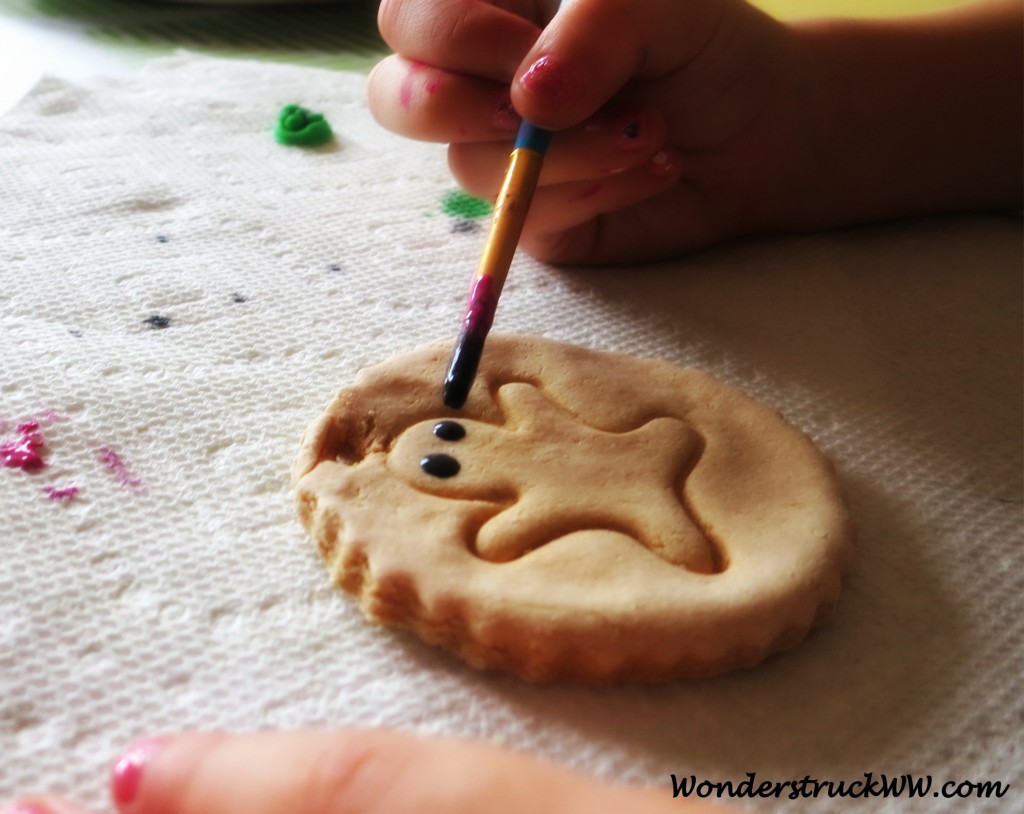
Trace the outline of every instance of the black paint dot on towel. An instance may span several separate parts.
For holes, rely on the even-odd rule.
[[[474,234],[481,230],[480,225],[474,221],[466,219],[460,219],[454,221],[451,226],[451,232],[455,234]]]
[[[159,243],[165,243],[169,242],[169,236],[161,234],[156,236],[156,241]]]
[[[421,460],[420,465],[424,472],[435,477],[442,478],[449,478],[455,476],[459,472],[461,467],[458,461],[452,456],[442,453],[429,454]]]
[[[237,292],[232,294],[232,301],[235,303],[244,303],[247,301],[247,297]]]
[[[143,320],[143,323],[150,328],[155,330],[164,329],[170,326],[171,322],[171,318],[170,317],[158,314],[153,314]]]
[[[436,424],[433,429],[433,434],[440,439],[447,441],[458,441],[465,437],[466,431],[464,427],[459,423],[455,421],[445,420]]]

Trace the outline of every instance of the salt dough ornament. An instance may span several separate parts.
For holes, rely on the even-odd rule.
[[[852,550],[852,528],[831,466],[806,437],[769,409],[699,371],[537,339],[492,335],[470,399],[459,412],[442,406],[438,387],[451,347],[426,347],[365,370],[306,431],[294,474],[300,518],[314,536],[338,584],[356,596],[369,619],[409,627],[428,642],[448,648],[477,668],[510,670],[530,682],[565,678],[594,683],[703,676],[752,665],[799,642],[835,603]]]

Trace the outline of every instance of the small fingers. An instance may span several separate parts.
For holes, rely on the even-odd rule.
[[[619,814],[624,811],[664,814],[681,810],[668,792],[621,787],[593,780],[503,749],[478,743],[418,737],[384,730],[343,730],[225,735],[181,735],[125,756],[115,769],[112,784],[114,800],[121,814],[224,814],[229,811],[250,814],[479,814]],[[718,809],[684,806],[684,810],[711,811]]]
[[[68,801],[59,798],[47,796],[38,796],[23,799],[6,805],[0,805],[0,814],[91,814],[87,810]]]
[[[498,81],[507,86],[520,63],[540,33],[539,21],[532,21],[525,16],[534,12],[537,3],[515,0],[503,4],[511,10],[480,0],[383,0],[378,11],[378,23],[382,36],[391,49],[409,59],[436,66],[443,69]]]
[[[510,106],[508,86],[451,72],[397,56],[390,56],[375,66],[368,79],[368,96],[371,113],[382,126],[403,136],[426,141],[446,142],[487,141],[512,138],[521,121]]]
[[[524,229],[520,246],[532,255],[548,262],[581,264],[655,260],[676,253],[698,241],[693,239],[699,228],[700,200],[682,180],[682,158],[674,151],[665,149],[640,166],[626,172],[598,179],[547,186],[537,190]]]
[[[539,183],[543,186],[599,179],[629,171],[645,164],[665,146],[666,127],[663,117],[654,109],[629,108],[605,111],[580,127],[561,132],[552,142],[545,158]],[[463,187],[478,197],[493,199],[501,185],[511,146],[507,141],[469,144],[453,144],[449,150],[449,165],[455,177]]]
[[[526,118],[540,126],[558,130],[569,127],[589,117],[631,81],[658,79],[687,64],[712,37],[725,13],[743,4],[734,0],[703,0],[699,2],[680,2],[676,0],[589,0],[563,4],[523,60],[514,77],[512,96],[514,106]]]

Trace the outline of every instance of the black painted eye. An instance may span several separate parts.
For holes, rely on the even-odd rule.
[[[462,425],[455,421],[446,420],[438,423],[434,426],[433,431],[434,435],[439,438],[446,441],[458,441],[465,437],[466,431]]]
[[[429,454],[421,460],[420,465],[422,470],[426,473],[435,477],[442,478],[449,478],[455,476],[459,472],[461,467],[457,459],[449,455],[442,453]]]

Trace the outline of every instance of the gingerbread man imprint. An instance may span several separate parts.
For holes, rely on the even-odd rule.
[[[491,562],[509,562],[572,532],[599,528],[625,533],[670,563],[701,573],[716,571],[714,549],[689,514],[683,498],[683,481],[702,453],[703,439],[694,429],[676,417],[657,417],[628,432],[611,432],[594,428],[547,397],[535,386],[519,382],[502,385],[496,396],[506,420],[502,426],[470,419],[432,419],[412,425],[399,436],[388,458],[388,469],[418,490],[445,498],[493,503],[496,511],[481,525],[475,540],[475,554]]]

